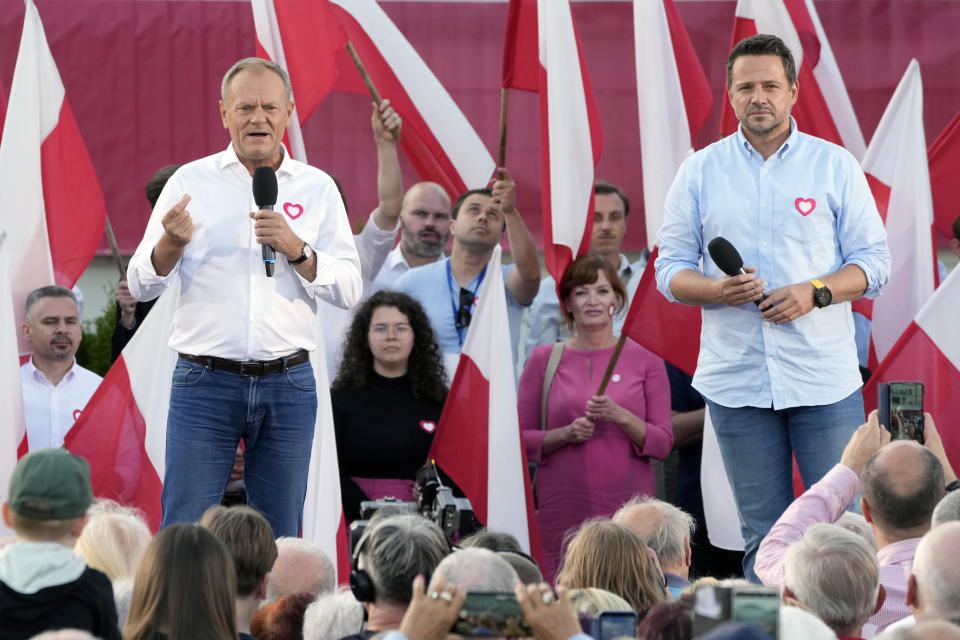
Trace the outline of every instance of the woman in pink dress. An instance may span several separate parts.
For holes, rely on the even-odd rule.
[[[560,295],[565,322],[573,328],[573,337],[567,340],[548,394],[545,428],[541,428],[541,399],[544,380],[553,345],[534,348],[521,377],[518,395],[519,414],[528,461],[538,462],[536,489],[539,504],[537,513],[544,556],[543,576],[553,580],[560,557],[564,534],[587,519],[599,516],[609,517],[633,495],[654,493],[654,474],[649,458],[663,459],[669,454],[673,442],[668,381],[663,361],[628,338],[603,396],[595,395],[618,340],[613,331],[613,316],[624,308],[627,293],[614,268],[597,256],[582,256],[573,262],[560,280]]]

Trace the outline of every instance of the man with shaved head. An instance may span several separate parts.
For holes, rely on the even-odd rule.
[[[936,526],[922,538],[916,552],[911,573],[907,581],[906,602],[917,621],[938,620],[960,624],[960,522],[952,521]]]
[[[690,587],[689,572],[692,558],[690,536],[694,533],[696,524],[694,518],[675,506],[661,500],[645,496],[637,496],[622,506],[613,517],[613,521],[632,530],[642,538],[645,544],[656,553],[667,582],[667,588],[676,599],[685,588]]]
[[[875,410],[848,442],[839,463],[788,508],[764,539],[758,550],[755,571],[764,584],[780,587],[784,582],[784,556],[788,547],[799,540],[810,526],[819,522],[834,523],[862,490],[860,505],[877,538],[880,581],[886,592],[885,602],[863,627],[864,637],[869,637],[910,614],[907,604],[907,576],[921,537],[930,530],[932,513],[944,494],[946,485],[956,480],[931,416],[925,415],[924,435],[925,445],[905,440],[890,442],[890,432],[880,425]]]

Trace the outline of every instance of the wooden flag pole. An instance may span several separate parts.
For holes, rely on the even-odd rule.
[[[497,167],[505,167],[505,159],[507,136],[507,123],[508,101],[508,89],[504,86],[501,90],[500,123],[499,146]]]
[[[605,371],[596,395],[599,396],[603,395],[611,377],[614,369],[618,360],[627,337],[625,334],[621,334],[616,344],[615,348],[608,365]]]
[[[376,104],[380,106],[382,102],[382,98],[365,68],[357,52],[352,43],[348,40],[346,43],[346,48]],[[394,132],[397,143],[402,139],[399,132]]]
[[[126,280],[126,273],[116,238],[111,225],[109,217],[105,213],[105,232],[112,251],[113,256],[118,269],[121,281]]]

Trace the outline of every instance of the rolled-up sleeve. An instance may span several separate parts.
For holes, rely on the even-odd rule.
[[[888,248],[885,227],[877,209],[876,203],[865,176],[853,157],[848,157],[850,176],[845,189],[843,209],[839,218],[837,232],[840,251],[844,264],[855,264],[863,270],[867,280],[867,287],[863,297],[874,298],[879,296],[888,280],[891,267],[891,258]]]
[[[152,251],[165,232],[161,222],[164,215],[182,198],[185,192],[176,172],[168,181],[159,197],[149,220],[142,240],[128,264],[127,271],[127,278],[129,290],[132,296],[139,301],[146,301],[155,299],[169,286],[173,278],[177,276],[182,262],[182,257],[166,276],[158,276],[152,262]]]
[[[362,282],[359,258],[355,242],[343,204],[334,186],[325,190],[323,207],[327,214],[319,227],[318,235],[308,242],[315,251],[317,263],[316,276],[312,282],[297,274],[302,285],[310,297],[324,301],[344,309],[349,309],[359,301],[362,295]]]
[[[658,233],[659,254],[655,263],[655,272],[658,290],[671,302],[681,302],[671,293],[670,284],[678,272],[685,270],[693,270],[702,273],[699,266],[702,253],[702,229],[698,212],[699,166],[698,159],[694,156],[685,161],[680,167],[665,200],[664,221]]]

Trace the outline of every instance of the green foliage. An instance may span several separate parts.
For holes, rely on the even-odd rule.
[[[84,327],[82,338],[76,356],[79,365],[92,371],[103,377],[112,364],[111,353],[111,341],[115,324],[115,305],[112,295],[108,299],[108,304],[102,315],[91,323],[87,323]]]

